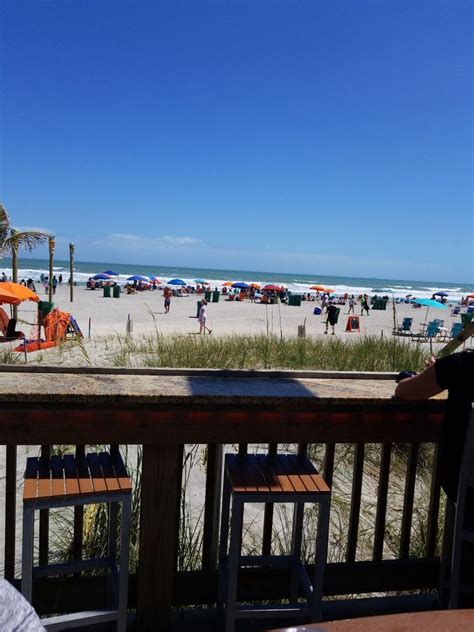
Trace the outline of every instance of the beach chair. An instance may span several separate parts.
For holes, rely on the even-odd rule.
[[[69,335],[73,335],[71,336],[76,337],[83,338],[84,337],[82,332],[77,322],[74,317],[71,315],[69,317],[69,321],[66,332],[66,336]]]
[[[439,333],[440,329],[440,327],[439,323],[435,321],[431,321],[428,325],[425,335],[426,340],[428,340],[436,338]]]
[[[430,321],[428,325],[425,330],[423,330],[416,334],[411,337],[419,342],[425,342],[435,338],[439,333],[439,324],[435,321]]]
[[[451,316],[455,316],[460,314],[460,310],[461,310],[460,306],[455,306],[451,311]]]
[[[463,324],[459,322],[453,324],[451,330],[450,334],[450,338],[457,338],[461,333],[463,329]]]
[[[405,317],[403,320],[402,324],[393,332],[396,333],[401,334],[405,334],[407,333],[412,334],[411,328],[413,323],[413,318],[409,317]]]

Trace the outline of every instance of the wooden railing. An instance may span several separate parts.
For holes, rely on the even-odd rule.
[[[0,387],[0,443],[6,444],[5,533],[4,573],[9,580],[15,581],[17,526],[17,445],[41,445],[41,453],[47,455],[51,445],[74,444],[79,454],[89,444],[110,444],[114,450],[120,444],[143,444],[140,532],[140,556],[138,574],[130,577],[130,608],[136,608],[138,630],[169,629],[171,607],[215,603],[217,583],[216,573],[223,444],[238,444],[241,452],[253,444],[275,453],[282,444],[297,444],[299,452],[311,452],[311,443],[324,444],[321,472],[329,485],[333,486],[336,449],[339,443],[354,445],[344,560],[327,564],[325,595],[348,595],[437,588],[439,561],[436,555],[440,504],[439,453],[436,443],[441,439],[444,401],[438,400],[408,404],[392,399],[393,383],[391,375],[312,374],[297,372],[97,371],[69,370],[56,377],[55,370],[18,371],[4,370]],[[207,453],[201,569],[177,572],[179,512],[184,445],[192,443],[207,445]],[[104,592],[101,577],[74,576],[70,578],[44,578],[35,582],[34,605],[41,612],[97,607]],[[408,444],[398,555],[393,559],[383,559],[393,477],[390,473],[394,444]],[[380,460],[374,513],[373,544],[370,555],[360,556],[360,523],[367,444],[380,444]],[[432,477],[424,524],[424,549],[412,557],[412,526],[418,458],[422,444],[436,444],[432,452]],[[252,569],[242,573],[241,594],[244,599],[283,598],[284,570]],[[262,528],[262,549],[265,554],[271,550],[274,512],[271,505],[265,511]],[[47,560],[50,527],[46,511],[40,517],[39,560]],[[82,511],[76,510],[74,518],[74,556],[80,558],[83,523]]]

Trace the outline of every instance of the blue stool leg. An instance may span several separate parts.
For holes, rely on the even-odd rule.
[[[109,606],[116,607],[118,606],[116,598],[117,592],[117,578],[115,572],[117,561],[117,544],[118,522],[118,514],[119,504],[115,502],[108,503],[108,556],[110,567],[107,577],[107,598]]]
[[[22,568],[21,591],[22,595],[31,603],[32,597],[32,583],[33,561],[33,549],[34,527],[34,509],[29,507],[24,507],[23,514],[23,533],[22,556]]]
[[[122,501],[122,513],[120,543],[120,561],[119,576],[118,603],[117,607],[118,611],[118,617],[117,632],[125,632],[127,625],[128,582],[129,578],[129,542],[131,514],[131,493]]]
[[[292,533],[292,539],[291,554],[292,558],[291,579],[290,603],[296,603],[298,597],[299,577],[297,565],[301,557],[304,509],[304,503],[294,503],[294,511]]]
[[[228,560],[228,585],[226,598],[225,619],[225,632],[234,632],[235,626],[235,621],[237,594],[237,589],[239,566],[241,535],[241,529],[243,513],[243,500],[237,499],[234,494],[232,506],[230,546]]]
[[[229,523],[230,501],[230,485],[227,474],[225,471],[224,476],[224,485],[221,515],[221,524],[219,548],[219,561],[218,584],[217,609],[220,614],[222,612],[223,604],[225,599],[224,588],[226,569],[228,543]]]
[[[330,504],[330,495],[327,495],[319,501],[318,519],[314,568],[313,585],[313,599],[312,608],[314,621],[321,621],[321,609],[323,590],[323,584],[326,561],[329,530]]]

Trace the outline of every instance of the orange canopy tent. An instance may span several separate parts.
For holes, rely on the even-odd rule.
[[[39,297],[36,293],[24,286],[13,282],[0,282],[0,303],[6,303],[14,305],[17,305],[26,300],[30,301],[39,302]]]

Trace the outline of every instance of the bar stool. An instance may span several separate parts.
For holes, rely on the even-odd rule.
[[[329,523],[330,489],[306,456],[285,454],[271,455],[243,455],[225,454],[224,482],[219,557],[218,611],[222,612],[225,604],[225,632],[233,632],[236,618],[248,619],[276,617],[302,617],[317,621],[321,620],[321,607],[324,571],[326,560]],[[291,555],[243,556],[240,551],[243,510],[245,503],[294,503],[294,511]],[[288,605],[237,605],[238,572],[241,567],[255,567],[259,566],[287,568],[291,570],[291,592]],[[305,502],[319,504],[314,571],[311,579],[301,561],[302,529],[304,506]],[[228,547],[230,507],[231,508],[230,543]],[[300,595],[306,596],[303,603],[298,601]]]
[[[100,452],[79,457],[69,454],[47,458],[28,458],[24,480],[22,566],[21,593],[31,603],[33,578],[69,573],[96,568],[106,568],[110,609],[74,613],[41,619],[45,629],[56,630],[117,620],[117,631],[125,632],[127,621],[128,571],[129,559],[129,536],[131,512],[131,498],[132,484],[119,453]],[[109,507],[108,557],[39,566],[34,566],[33,554],[34,536],[34,511],[99,503],[107,503]],[[113,523],[118,510],[118,503],[122,504],[120,543],[120,565],[116,560],[116,532]]]

